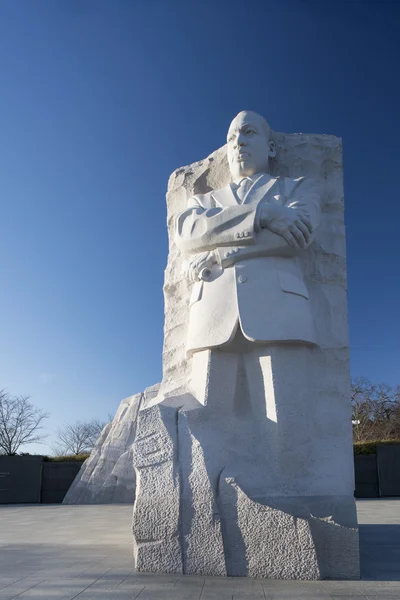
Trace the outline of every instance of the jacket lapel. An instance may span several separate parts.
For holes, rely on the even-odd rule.
[[[229,184],[222,189],[211,191],[211,196],[213,197],[215,202],[222,207],[229,206],[237,206],[238,203],[230,185]]]
[[[267,175],[263,175],[257,179],[248,192],[242,204],[257,204],[262,198],[266,196],[268,192],[272,189],[276,182],[277,182],[278,178],[270,177]]]
[[[244,199],[243,204],[258,203],[269,191],[275,184],[279,178],[270,177],[265,174],[259,177],[252,185]],[[236,206],[240,204],[237,199],[230,185],[228,185],[223,188],[218,190],[214,190],[211,194],[216,204],[222,207],[229,206]]]

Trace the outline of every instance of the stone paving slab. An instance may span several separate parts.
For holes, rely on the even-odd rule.
[[[357,504],[360,526],[360,542],[362,579],[358,581],[326,581],[304,582],[215,577],[211,578],[165,574],[137,573],[133,571],[131,525],[132,506],[126,505],[0,505],[0,600],[26,599],[49,600],[300,600],[400,600],[400,499],[359,500]]]

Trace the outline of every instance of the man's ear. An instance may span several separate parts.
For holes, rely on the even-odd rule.
[[[273,141],[269,141],[269,157],[271,158],[275,158],[276,154],[276,149],[275,144]]]

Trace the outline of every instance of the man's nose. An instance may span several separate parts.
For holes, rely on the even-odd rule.
[[[239,133],[239,134],[236,141],[236,146],[239,147],[245,146],[245,136],[241,133]]]

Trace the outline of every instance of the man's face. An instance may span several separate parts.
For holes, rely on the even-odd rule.
[[[273,149],[273,145],[266,136],[266,132],[264,128],[259,115],[251,111],[243,111],[237,115],[230,125],[227,137],[227,154],[230,171],[234,180],[243,177],[248,176],[267,171],[268,165],[269,157],[274,155]]]

